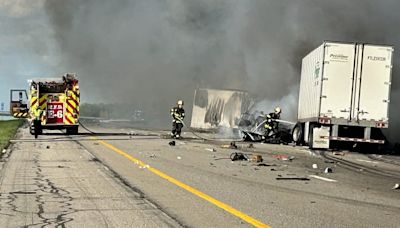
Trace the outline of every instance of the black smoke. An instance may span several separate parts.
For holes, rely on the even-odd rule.
[[[45,7],[56,38],[61,49],[65,67],[80,74],[82,91],[83,96],[89,101],[120,102],[139,107],[152,115],[158,125],[168,126],[168,111],[178,97],[188,101],[186,107],[190,109],[194,91],[197,87],[240,89],[250,91],[260,100],[276,101],[286,97],[296,99],[297,95],[302,57],[326,40],[352,41],[393,45],[397,48],[400,42],[400,10],[400,3],[395,0],[374,1],[370,0],[334,0],[298,0],[294,1],[258,0],[118,0],[114,1],[98,0],[46,0]],[[396,108],[400,103],[400,80],[398,75],[400,47],[395,56],[391,110],[391,139],[398,139],[400,123],[397,119],[398,112]],[[293,118],[297,115],[292,111],[289,117]]]

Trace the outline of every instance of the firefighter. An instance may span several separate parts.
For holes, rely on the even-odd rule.
[[[277,133],[278,123],[277,124],[276,120],[280,119],[281,109],[280,107],[276,107],[274,111],[275,112],[269,113],[270,114],[266,115],[265,130],[265,138],[269,137],[272,132],[273,134],[272,136],[276,134]]]
[[[177,107],[172,108],[170,112],[171,115],[173,119],[171,137],[178,139],[181,137],[181,130],[183,126],[183,120],[185,116],[185,112],[183,108],[184,103],[183,100],[178,100],[177,105]]]

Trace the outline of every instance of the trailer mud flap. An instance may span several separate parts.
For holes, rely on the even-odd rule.
[[[313,138],[312,147],[316,149],[329,149],[330,143],[329,137],[330,131],[330,127],[327,127],[323,126],[321,127],[317,127],[313,128]]]

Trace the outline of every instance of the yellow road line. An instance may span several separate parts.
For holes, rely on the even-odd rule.
[[[135,158],[127,153],[104,141],[98,140],[99,143],[119,154],[131,161],[139,165],[147,168],[151,172],[162,178],[195,195],[230,213],[231,214],[236,216],[256,227],[270,228],[270,226],[265,224],[238,210],[210,196],[182,182],[170,176],[155,168],[151,167],[140,160]]]

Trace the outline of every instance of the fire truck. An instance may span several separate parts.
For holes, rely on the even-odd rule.
[[[35,138],[43,133],[43,129],[58,130],[66,129],[66,134],[71,135],[78,133],[79,121],[79,112],[80,94],[78,80],[75,74],[68,73],[59,78],[48,78],[32,79],[28,81],[29,85],[29,91],[27,94],[26,90],[11,90],[10,94],[11,100],[10,107],[11,115],[17,118],[28,118],[30,126],[30,133],[35,136]],[[14,99],[16,93],[19,93],[18,100]],[[26,102],[24,102],[24,97],[28,98]]]

